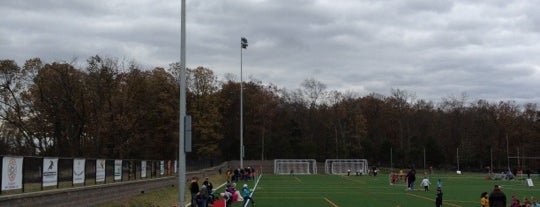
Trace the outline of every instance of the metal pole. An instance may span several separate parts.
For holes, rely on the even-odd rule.
[[[510,171],[510,165],[509,167],[510,163],[509,150],[508,134],[506,134],[507,150],[506,149],[507,153],[507,170]]]
[[[459,169],[459,148],[457,148],[457,154],[456,152],[457,160],[457,169],[459,172],[460,167]]]
[[[179,112],[179,147],[178,151],[179,155],[178,168],[178,177],[179,195],[178,193],[179,201],[179,206],[185,206],[185,192],[186,168],[185,141],[184,143],[185,135],[184,118],[186,115],[186,76],[185,71],[186,73],[186,24],[185,20],[186,14],[186,5],[185,0],[181,0],[181,50],[180,61],[179,84],[180,89]]]
[[[390,152],[390,156],[391,160],[390,158],[391,163],[391,167],[390,165],[391,169],[391,173],[393,170],[393,148],[391,148]]]
[[[423,152],[424,158],[423,162],[424,166],[424,172],[426,168],[426,151],[424,147]]]
[[[264,161],[264,149],[265,133],[265,129],[263,129],[262,141],[261,152],[261,161]]]
[[[520,154],[519,149],[520,148],[516,147],[517,153],[517,162],[518,170],[520,167]]]
[[[490,148],[490,167],[489,171],[490,175],[492,173],[493,165],[493,151],[491,146]]]
[[[243,51],[242,42],[241,45],[240,49],[241,53],[241,56],[240,61],[241,59],[240,70],[240,168],[243,168],[243,158],[244,154],[243,149],[244,151],[243,144],[243,80],[242,55],[242,49]]]

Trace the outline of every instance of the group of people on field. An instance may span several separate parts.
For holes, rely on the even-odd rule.
[[[244,184],[242,190],[242,197],[240,194],[240,190],[239,192],[236,188],[236,183],[227,183],[226,187],[224,192],[219,195],[225,200],[225,206],[228,207],[232,206],[233,201],[234,202],[243,202],[243,207],[248,202],[250,202],[253,207],[255,203],[255,202],[251,195],[253,190],[249,189],[248,184]]]
[[[484,192],[481,194],[481,198],[480,201],[481,207],[506,207],[508,203],[506,196],[502,191],[502,187],[498,185],[495,185],[493,191],[490,193]],[[513,194],[510,201],[510,207],[540,207],[540,205],[537,201],[537,199],[533,197],[529,198],[530,197],[524,197],[522,201],[520,201],[517,195]]]
[[[413,167],[406,175],[403,172],[403,170],[400,170],[399,174],[392,172],[390,175],[391,180],[390,183],[392,185],[396,184],[399,180],[403,180],[406,182],[407,186],[406,190],[409,191],[414,191],[415,189],[416,175],[416,171]],[[438,178],[437,185],[435,203],[437,207],[441,207],[442,205],[443,196],[442,189],[442,181]],[[420,183],[424,190],[426,192],[430,191],[430,187],[431,183],[428,176],[426,171],[422,180]],[[430,168],[430,172],[432,172],[431,166]]]
[[[506,195],[502,191],[502,187],[498,185],[495,185],[491,193],[482,192],[480,201],[481,207],[507,207],[507,203],[511,207],[540,207],[540,205],[535,197],[524,197],[521,201],[516,194],[513,194],[510,201],[507,201]],[[404,180],[407,184],[407,191],[414,191],[415,187],[416,177],[416,171],[413,167],[405,176],[401,170],[399,174],[392,172],[390,176],[391,178],[391,185],[396,184],[400,179]],[[437,191],[435,201],[436,207],[442,207],[442,183],[440,179],[438,179],[437,184]],[[425,173],[424,177],[420,183],[425,192],[430,191],[429,187],[431,183],[426,173]]]
[[[228,168],[226,172],[227,178],[227,182],[235,182],[253,180],[256,172],[255,169],[248,166],[249,167],[241,168],[239,167],[233,170],[230,168]]]
[[[217,199],[215,195],[214,194],[213,188],[213,184],[210,182],[208,177],[205,178],[205,180],[201,186],[199,188],[199,178],[197,177],[192,177],[190,186],[191,200],[191,206],[194,207],[207,207],[212,204],[213,204],[216,199]]]
[[[236,168],[235,170],[227,169],[227,183],[223,192],[215,194],[215,190],[213,185],[207,176],[201,186],[199,186],[199,177],[192,177],[190,186],[191,200],[191,207],[202,207],[217,206],[219,205],[214,203],[219,200],[221,206],[230,207],[233,202],[250,202],[252,206],[256,204],[255,203],[252,197],[252,190],[248,186],[248,184],[244,184],[242,189],[237,189],[235,184],[239,181],[246,181],[253,180],[255,175],[255,170],[250,167],[244,168]]]

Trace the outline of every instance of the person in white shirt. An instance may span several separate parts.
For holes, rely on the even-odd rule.
[[[431,184],[428,178],[429,177],[424,177],[424,178],[421,183],[422,187],[423,186],[425,191],[429,191],[429,185]]]

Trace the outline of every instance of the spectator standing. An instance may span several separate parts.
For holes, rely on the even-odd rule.
[[[233,175],[232,182],[238,182],[239,180],[240,174],[240,170],[241,169],[237,168],[233,171],[234,174]]]
[[[192,207],[196,207],[197,205],[197,201],[196,199],[197,195],[199,192],[200,191],[198,183],[198,179],[197,177],[193,177],[191,181],[190,187],[191,199],[191,205]]]
[[[515,198],[517,199],[513,199],[511,202],[510,207],[521,207],[519,199]]]
[[[208,200],[209,196],[208,190],[206,185],[202,185],[200,192],[200,196],[199,194],[201,200],[200,205],[201,203],[201,207],[207,207]]]
[[[538,203],[536,198],[532,197],[531,198],[531,202],[532,200],[531,207],[540,207],[540,204]]]
[[[531,201],[528,197],[524,197],[523,199],[523,203],[522,206],[527,207],[531,207]]]
[[[227,183],[231,183],[232,181],[233,173],[231,169],[229,167],[226,172],[227,179]]]
[[[207,190],[209,193],[212,192],[213,188],[213,184],[210,182],[208,177],[206,177],[204,183],[203,181],[203,186],[204,184],[207,188]]]
[[[501,186],[495,185],[493,190],[490,194],[488,199],[490,207],[506,207],[506,203],[507,201],[506,196],[502,191],[500,187]]]

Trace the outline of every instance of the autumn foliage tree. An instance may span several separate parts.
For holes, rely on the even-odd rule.
[[[425,165],[455,169],[458,150],[461,168],[480,169],[492,163],[494,168],[502,169],[509,165],[516,168],[540,168],[540,162],[522,157],[539,157],[535,150],[540,146],[540,113],[535,103],[519,105],[512,101],[492,103],[485,100],[468,100],[466,95],[455,97],[442,97],[439,103],[418,99],[413,92],[390,88],[390,97],[374,93],[363,96],[350,92],[329,91],[324,83],[314,79],[307,79],[296,89],[287,89],[253,80],[243,83],[244,131],[245,159],[312,158],[322,161],[329,158],[366,158],[372,164],[389,166],[391,158],[395,167],[414,167],[421,168]],[[179,106],[178,63],[173,63],[167,68],[144,69],[134,63],[96,55],[89,58],[83,69],[66,62],[43,63],[39,58],[28,59],[21,68],[12,60],[0,60],[0,154],[51,156],[72,156],[135,159],[176,159],[178,147]],[[207,160],[233,160],[239,158],[240,106],[240,83],[232,78],[220,80],[210,68],[198,67],[187,71],[187,114],[192,117],[193,152],[188,153],[188,160],[200,162]],[[520,159],[507,159],[507,147],[511,156],[520,155]]]

